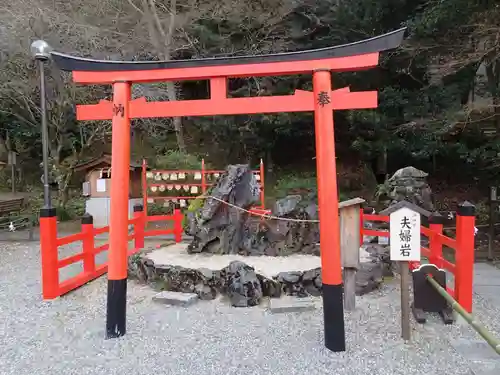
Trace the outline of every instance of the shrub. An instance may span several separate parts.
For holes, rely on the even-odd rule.
[[[159,169],[176,170],[197,170],[201,169],[201,159],[196,155],[185,153],[175,150],[168,150],[165,154],[157,156],[155,160],[152,161],[152,167]],[[212,168],[207,164],[205,164],[206,169]]]
[[[317,176],[313,173],[302,173],[300,174],[291,174],[285,175],[278,179],[274,187],[271,192],[272,196],[277,199],[283,198],[287,196],[296,194],[304,196],[312,194],[313,195],[317,195]],[[347,195],[339,189],[339,201],[348,199]]]
[[[288,195],[296,194],[303,195],[316,192],[317,188],[316,176],[314,174],[306,173],[300,174],[291,174],[285,175],[278,179],[274,187],[274,196],[279,199],[284,197]]]

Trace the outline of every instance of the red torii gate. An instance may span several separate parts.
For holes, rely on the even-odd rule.
[[[110,235],[106,334],[108,338],[123,336],[126,330],[127,242],[130,141],[130,119],[140,118],[222,115],[315,111],[315,126],[319,211],[321,225],[320,233],[323,293],[325,346],[332,351],[345,351],[345,334],[343,308],[343,290],[340,251],[338,208],[333,119],[332,110],[377,108],[377,91],[353,92],[346,88],[331,91],[331,72],[352,71],[377,67],[380,52],[398,47],[401,43],[405,32],[404,28],[380,36],[349,44],[307,51],[253,56],[146,62],[131,62],[96,60],[77,57],[51,51],[51,56],[60,69],[72,72],[74,82],[82,84],[111,84],[113,88],[113,101],[103,100],[93,105],[77,105],[77,120],[112,120],[112,167]],[[292,95],[242,98],[227,98],[227,79],[237,77],[307,74],[313,74],[313,92],[298,90]],[[131,100],[131,84],[136,83],[185,80],[210,80],[210,99],[184,100],[172,102],[148,102],[143,98]]]

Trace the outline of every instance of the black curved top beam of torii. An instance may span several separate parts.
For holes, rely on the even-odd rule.
[[[329,59],[354,56],[380,52],[399,47],[402,42],[406,28],[400,29],[378,36],[356,42],[335,46],[317,49],[293,52],[247,56],[239,56],[195,59],[160,61],[122,61],[100,60],[78,57],[54,51],[51,52],[52,58],[60,69],[66,71],[83,71],[94,72],[151,70],[168,69],[199,68],[230,65],[257,64],[305,61]]]

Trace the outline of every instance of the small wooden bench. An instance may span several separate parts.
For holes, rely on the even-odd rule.
[[[23,207],[24,202],[24,198],[18,198],[14,199],[4,200],[0,201],[0,216],[6,216],[15,213],[19,214],[21,211]]]
[[[21,215],[21,212],[24,206],[24,198],[13,198],[15,199],[1,200],[0,203],[0,229],[7,229],[6,225],[10,225],[11,221],[15,227],[21,227],[29,229],[29,240],[33,240],[33,224],[31,218]]]

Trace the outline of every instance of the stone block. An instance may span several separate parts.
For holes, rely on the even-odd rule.
[[[197,294],[193,293],[185,293],[177,292],[163,291],[153,296],[153,301],[165,304],[177,306],[181,306],[186,307],[191,305],[198,301],[199,298]]]
[[[458,339],[454,339],[450,341],[451,344],[454,349],[465,358],[468,360],[482,362],[487,362],[491,361],[498,360],[498,354],[484,341],[469,340],[460,338]]]
[[[270,312],[275,314],[278,313],[299,312],[310,311],[315,310],[316,307],[314,301],[308,298],[283,298],[281,299],[271,299],[269,303],[269,308]]]

